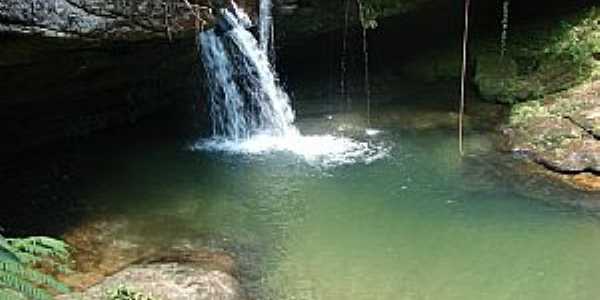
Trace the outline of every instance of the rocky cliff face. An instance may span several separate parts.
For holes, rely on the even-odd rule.
[[[0,3],[0,87],[3,91],[0,100],[0,130],[8,147],[2,147],[1,153],[15,153],[30,147],[66,137],[83,136],[98,130],[135,122],[142,117],[176,101],[201,101],[197,63],[195,34],[201,24],[198,16],[210,23],[210,12],[202,8],[206,3],[192,0],[189,7],[185,1],[126,0],[7,0]]]
[[[5,145],[0,152],[5,153],[16,153],[30,147],[63,138],[84,136],[95,131],[120,125],[134,123],[141,118],[175,101],[202,100],[192,93],[200,87],[199,77],[193,74],[197,70],[195,62],[195,46],[193,41],[181,41],[170,43],[160,40],[134,44],[69,42],[51,39],[14,36],[1,38],[3,46],[0,50],[0,88],[2,92],[0,99],[0,132],[4,138]]]
[[[193,6],[189,6],[181,0],[40,0],[8,0],[0,2],[0,31],[25,34],[37,34],[50,37],[71,38],[118,39],[133,40],[161,37],[176,34],[196,28],[196,14],[206,17],[208,10],[201,9],[209,4],[196,1],[190,1]]]

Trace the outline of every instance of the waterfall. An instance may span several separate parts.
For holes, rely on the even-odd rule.
[[[273,5],[271,0],[260,0],[259,9],[259,21],[258,28],[260,47],[270,58],[272,61],[274,58],[274,29],[272,11]]]
[[[204,32],[200,34],[201,48],[201,59],[206,71],[209,95],[210,113],[213,128],[213,135],[235,140],[246,139],[258,133],[266,133],[276,136],[282,136],[296,129],[292,125],[294,115],[289,103],[289,97],[278,84],[277,78],[270,64],[265,51],[261,48],[255,38],[247,29],[252,25],[249,17],[233,3],[230,8],[221,10],[221,16],[215,28]]]
[[[239,153],[260,154],[275,151],[283,151],[292,153],[302,157],[309,163],[324,167],[360,162],[369,163],[386,156],[389,149],[385,145],[368,141],[361,142],[350,138],[328,134],[308,136],[301,135],[298,129],[293,125],[294,113],[290,106],[290,98],[281,87],[268,57],[268,53],[248,30],[252,25],[250,18],[232,2],[231,8],[221,10],[214,29],[200,33],[200,57],[206,72],[210,115],[213,137],[202,140],[192,146],[191,150],[213,150]],[[370,140],[378,133],[366,132]],[[264,14],[258,24],[263,23]],[[271,24],[263,28],[271,28]]]

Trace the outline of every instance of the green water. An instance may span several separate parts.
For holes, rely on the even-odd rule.
[[[489,133],[468,130],[467,145],[470,155],[461,159],[457,154],[455,132],[445,128],[411,129],[400,126],[403,122],[380,122],[382,133],[368,139],[387,145],[389,152],[386,157],[372,162],[324,168],[309,164],[288,152],[251,156],[186,150],[187,141],[157,137],[131,141],[121,149],[108,152],[95,171],[96,181],[84,189],[84,197],[105,206],[107,214],[125,216],[138,224],[119,238],[140,240],[147,243],[169,244],[184,239],[231,251],[237,258],[242,284],[251,296],[261,299],[371,300],[376,299],[484,299],[488,300],[503,299],[598,299],[600,294],[600,222],[592,213],[560,202],[593,201],[596,196],[563,189],[543,180],[532,181],[511,171],[512,157],[494,152]],[[300,118],[299,125],[304,130],[328,132],[333,126],[322,116],[314,119]],[[394,107],[406,115],[423,113]]]

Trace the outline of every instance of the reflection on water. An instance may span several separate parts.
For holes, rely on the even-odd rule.
[[[137,150],[110,157],[115,171],[105,176],[98,175],[96,183],[85,190],[84,197],[107,206],[109,214],[124,216],[138,224],[119,238],[156,243],[173,243],[175,239],[198,239],[212,247],[222,247],[237,254],[243,284],[257,299],[324,299],[328,300],[395,299],[595,299],[600,292],[600,225],[597,219],[584,211],[549,203],[578,200],[583,194],[571,191],[549,195],[546,203],[524,191],[546,190],[547,183],[520,187],[520,178],[501,162],[511,159],[494,152],[489,136],[470,130],[466,142],[471,155],[462,159],[458,156],[454,132],[445,128],[416,130],[381,121],[378,134],[366,135],[365,128],[351,128],[353,124],[334,123],[334,116],[300,120],[300,129],[311,134],[335,134],[364,139],[372,145],[386,145],[386,155],[378,160],[321,168],[288,151],[270,151],[259,154],[247,155],[208,151],[191,151],[171,143],[154,143],[153,147],[131,146]],[[323,146],[318,142],[307,148]]]

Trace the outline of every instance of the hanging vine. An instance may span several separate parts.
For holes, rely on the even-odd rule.
[[[349,17],[350,11],[350,6],[351,0],[345,0],[345,14],[343,34],[342,41],[342,50],[340,62],[340,96],[345,100],[346,104],[346,108],[349,108],[350,104],[350,99],[348,96],[346,85],[347,60],[348,42]]]
[[[463,139],[464,131],[464,120],[466,89],[467,60],[468,49],[469,27],[470,0],[465,0],[464,13],[464,29],[462,41],[463,45],[462,52],[462,59],[461,82],[461,92],[459,110],[459,151],[461,155],[464,155],[464,143]]]
[[[509,26],[509,12],[510,0],[504,0],[503,5],[503,14],[501,24],[502,31],[501,35],[500,48],[500,55],[503,59],[505,55],[507,50],[507,42]]]
[[[366,97],[366,104],[367,126],[370,126],[371,102],[370,80],[369,73],[369,57],[367,36],[367,32],[369,29],[373,29],[377,27],[376,14],[374,9],[370,5],[364,6],[361,0],[357,0],[358,11],[359,15],[360,22],[362,29],[362,41],[364,61],[364,86]]]

